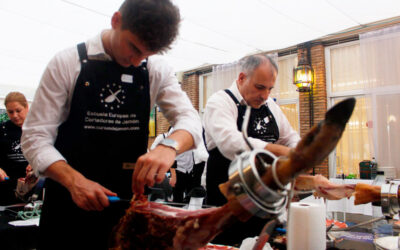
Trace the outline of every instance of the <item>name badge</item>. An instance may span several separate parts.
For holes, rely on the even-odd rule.
[[[121,76],[121,81],[127,83],[133,83],[133,75],[123,74]]]
[[[123,169],[130,170],[134,170],[135,167],[135,163],[123,162],[122,167]]]

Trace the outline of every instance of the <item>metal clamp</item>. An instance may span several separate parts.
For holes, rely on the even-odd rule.
[[[391,182],[387,184],[383,184],[381,187],[381,206],[383,215],[392,217],[397,214],[399,213],[400,207],[399,209],[398,194],[399,184],[393,183],[395,182]]]
[[[260,176],[266,171],[272,171],[272,165],[277,158],[271,153],[262,149],[258,149],[248,152],[244,152],[235,158],[232,162],[229,169],[229,181],[230,185],[228,191],[230,194],[234,194],[242,206],[247,210],[258,217],[265,218],[272,214],[276,215],[282,213],[285,209],[288,201],[287,192],[285,191],[276,191],[271,189],[265,185]],[[256,159],[260,157],[263,159],[264,165],[259,162],[256,165]]]
[[[231,162],[228,173],[229,173],[229,182],[228,195],[234,195],[243,207],[252,214],[262,218],[266,218],[272,214],[275,215],[282,213],[285,209],[288,202],[287,187],[283,190],[277,191],[271,189],[265,185],[260,176],[267,171],[276,171],[276,168],[271,166],[277,161],[277,157],[271,153],[263,149],[254,149],[249,140],[248,141],[247,129],[248,123],[250,119],[251,107],[247,106],[242,125],[242,130],[243,138],[251,151],[244,152],[239,155]],[[282,185],[277,178],[277,176],[273,176],[275,182]],[[256,159],[258,159],[258,164],[256,164]]]

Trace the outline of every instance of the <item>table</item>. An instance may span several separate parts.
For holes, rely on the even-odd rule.
[[[39,234],[39,226],[13,226],[7,223],[16,220],[15,213],[6,210],[0,212],[0,248],[3,249],[17,250],[34,249],[37,247],[37,241]],[[12,209],[13,211],[17,211],[17,209]]]

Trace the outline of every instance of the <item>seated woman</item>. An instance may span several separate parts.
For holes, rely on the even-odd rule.
[[[28,103],[24,95],[18,92],[10,92],[6,97],[4,102],[7,114],[10,120],[4,122],[0,124],[0,205],[6,205],[22,201],[16,197],[15,190],[17,186],[18,179],[28,176],[32,176],[33,173],[28,163],[22,153],[20,141],[23,123],[28,112]],[[32,182],[36,182],[36,178],[34,176]]]

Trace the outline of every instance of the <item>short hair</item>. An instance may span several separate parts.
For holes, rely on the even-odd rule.
[[[278,67],[276,63],[270,56],[266,55],[252,55],[243,59],[241,65],[241,71],[246,74],[250,76],[251,76],[255,69],[262,64],[269,61],[273,67],[277,74],[278,72]]]
[[[4,101],[4,105],[7,106],[8,103],[13,102],[17,102],[22,105],[22,106],[26,108],[28,105],[28,103],[25,97],[22,93],[18,92],[10,92],[6,97]]]
[[[127,29],[137,36],[147,47],[152,52],[162,53],[171,48],[170,46],[178,35],[180,21],[181,19],[179,9],[168,0],[125,0],[122,4],[119,10],[122,16],[122,29]]]

